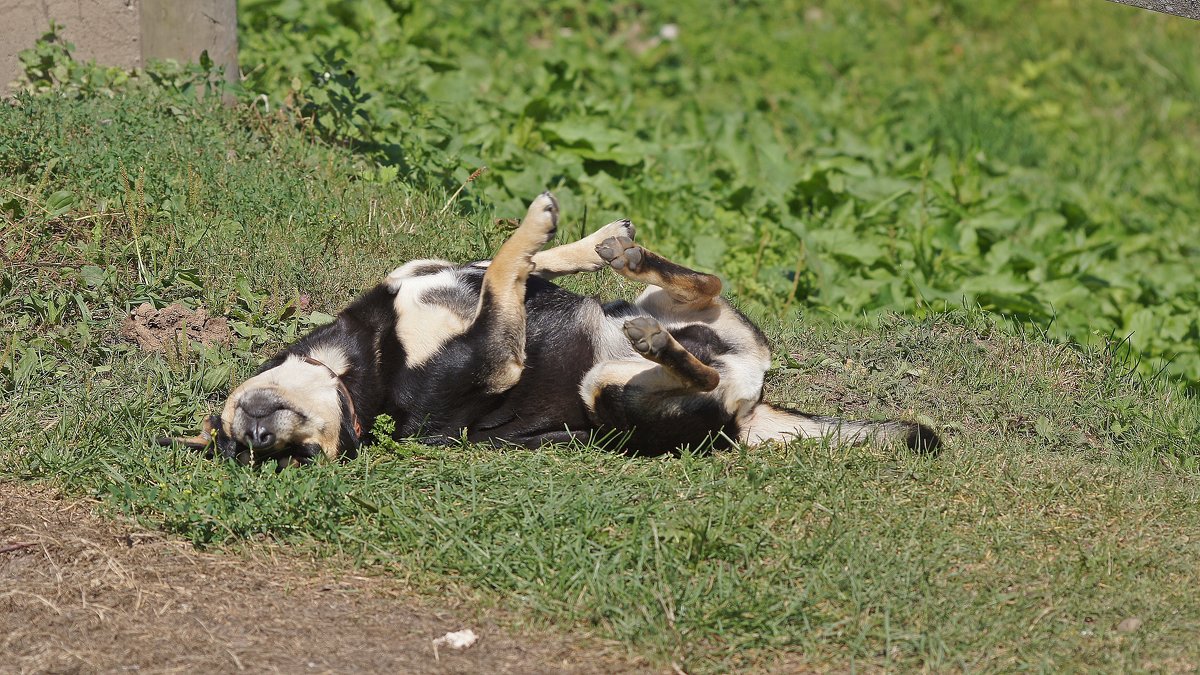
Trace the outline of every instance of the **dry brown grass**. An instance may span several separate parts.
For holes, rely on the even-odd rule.
[[[96,518],[86,502],[64,500],[45,488],[4,482],[0,491],[0,619],[0,670],[11,672],[89,672],[135,670],[142,672],[522,672],[614,673],[646,671],[647,664],[629,660],[617,648],[583,636],[577,639],[548,633],[514,634],[502,616],[472,608],[450,597],[444,604],[417,597],[395,580],[358,576],[325,562],[322,567],[279,551],[246,556],[203,554],[185,544],[129,524]],[[477,644],[459,653],[442,648],[435,660],[432,639],[469,626],[482,636]]]

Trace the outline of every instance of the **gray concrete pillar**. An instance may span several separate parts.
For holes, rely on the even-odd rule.
[[[48,28],[52,20],[64,26],[63,38],[76,46],[74,57],[79,60],[126,68],[143,67],[149,58],[172,58],[180,62],[197,61],[205,49],[214,62],[225,67],[226,77],[232,81],[238,77],[236,0],[0,0],[0,94],[8,93],[10,84],[20,73],[19,52],[30,47]]]

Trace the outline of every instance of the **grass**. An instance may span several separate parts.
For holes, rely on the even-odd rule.
[[[933,314],[921,320],[892,316],[867,324],[785,322],[762,315],[777,347],[767,398],[812,410],[875,417],[925,415],[954,439],[942,456],[803,443],[654,460],[625,458],[582,446],[541,450],[435,449],[394,441],[367,449],[358,460],[275,475],[154,447],[154,436],[194,427],[265,356],[405,259],[426,254],[469,260],[489,255],[505,235],[489,211],[449,200],[449,192],[361,179],[350,153],[247,106],[231,111],[158,90],[108,98],[35,97],[0,108],[0,188],[5,196],[0,312],[0,479],[50,482],[209,549],[239,548],[267,538],[318,556],[339,556],[407,579],[430,594],[451,592],[514,609],[530,623],[593,627],[662,663],[701,673],[745,669],[1048,671],[1182,671],[1200,667],[1200,612],[1189,594],[1199,581],[1198,404],[1170,382],[1138,376],[1126,350],[1065,346],[978,311]],[[167,356],[142,353],[118,337],[125,312],[142,302],[181,302],[231,317],[234,343]],[[569,279],[577,290],[618,296],[636,290],[611,277]],[[568,212],[561,239],[577,234],[580,214]],[[1131,633],[1116,628],[1131,616],[1144,623]],[[318,315],[300,310],[306,294]]]

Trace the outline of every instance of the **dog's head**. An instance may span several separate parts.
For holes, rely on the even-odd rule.
[[[351,394],[342,379],[347,367],[345,356],[327,351],[309,356],[290,354],[268,363],[265,368],[235,389],[228,398],[220,414],[208,418],[201,433],[195,437],[164,439],[165,443],[177,443],[247,464],[277,461],[280,467],[311,462],[321,454],[334,459],[343,455],[353,455],[362,435]]]

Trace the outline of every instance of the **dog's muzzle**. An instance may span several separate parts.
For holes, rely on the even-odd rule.
[[[278,440],[282,425],[287,423],[286,417],[294,416],[295,412],[290,409],[273,393],[266,391],[256,391],[246,394],[238,404],[239,411],[245,416],[244,428],[239,430],[241,438],[234,439],[258,451],[266,451],[272,449]]]

